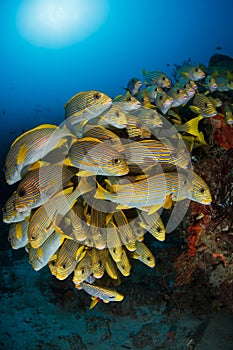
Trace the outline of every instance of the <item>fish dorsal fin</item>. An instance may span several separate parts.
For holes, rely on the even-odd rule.
[[[96,138],[92,137],[83,137],[85,138],[77,139],[76,142],[84,142],[82,141],[91,142],[102,143],[102,141]]]
[[[17,142],[23,137],[30,133],[34,131],[43,129],[47,128],[51,128],[58,129],[58,126],[50,124],[44,124],[40,125],[34,128],[29,130],[22,134],[14,140],[14,141],[11,145],[12,148],[15,144]]]

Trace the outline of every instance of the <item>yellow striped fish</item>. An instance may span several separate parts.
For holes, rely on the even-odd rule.
[[[107,245],[109,252],[111,256],[115,262],[120,262],[123,250],[122,243],[120,237],[120,233],[116,225],[110,220],[107,225]]]
[[[138,210],[138,217],[140,221],[140,225],[149,232],[157,239],[160,241],[164,241],[165,239],[165,235],[166,231],[163,222],[158,213],[156,213],[156,212],[150,215],[149,215],[145,212],[139,212]]]
[[[63,242],[65,237],[61,234],[57,232],[53,232],[43,243],[38,249],[34,248],[29,245],[28,249],[29,257],[29,263],[33,266],[34,270],[38,271],[46,265],[47,265],[49,261],[56,252]]]
[[[106,260],[106,264],[105,266],[107,274],[113,279],[116,280],[118,277],[117,268],[115,263],[112,258],[110,254],[107,254]]]
[[[10,224],[9,230],[8,239],[11,245],[12,249],[18,249],[24,247],[25,247],[28,242],[27,230],[28,230],[29,221],[25,220],[23,220],[23,221],[15,223]]]
[[[97,185],[98,186],[94,198],[107,199],[118,204],[117,209],[121,209],[136,208],[150,212],[157,211],[166,201],[168,194],[175,198],[175,200],[180,200],[187,197],[188,192],[192,185],[188,180],[185,175],[179,174],[175,172],[159,174],[131,183],[128,179],[121,179],[118,184],[114,185],[114,189],[115,193],[111,193],[102,188],[98,182]]]
[[[163,114],[166,114],[171,107],[173,102],[173,98],[165,93],[158,93],[155,100],[155,104],[158,108]]]
[[[185,90],[180,87],[173,86],[175,87],[170,88],[167,93],[169,96],[173,98],[173,101],[171,107],[176,107],[180,106],[184,104],[188,101],[188,95]]]
[[[77,124],[83,121],[89,120],[95,118],[111,106],[112,102],[111,98],[105,94],[101,92],[93,90],[88,91],[80,92],[75,95],[70,99],[68,101],[64,106],[65,112],[65,119],[68,119],[69,123],[73,125]]]
[[[54,269],[54,273],[53,273],[56,277],[57,279],[62,280],[66,279],[74,270],[78,262],[82,260],[86,253],[85,247],[72,240],[66,239],[63,243],[59,250],[57,254],[56,260],[54,260],[54,265],[53,263]]]
[[[100,287],[95,285],[89,284],[85,282],[82,282],[81,285],[83,290],[87,293],[93,297],[103,300],[103,302],[107,303],[111,301],[122,301],[124,297],[123,295],[112,289],[104,287]]]
[[[45,204],[38,208],[34,214],[32,215],[28,229],[28,234],[29,240],[33,248],[38,248],[53,231],[56,230],[60,231],[58,226],[65,214],[71,209],[78,197],[94,188],[89,184],[85,178],[81,178],[80,182],[74,191],[72,187],[70,187],[60,192],[53,197],[48,200]]]
[[[198,175],[194,172],[193,171],[192,190],[187,197],[189,199],[195,201],[202,204],[209,205],[211,204],[212,200],[212,199],[209,187],[208,186],[204,180]]]
[[[97,139],[93,138],[84,138],[76,141],[71,147],[68,154],[68,160],[69,164],[84,170],[79,172],[79,176],[87,176],[95,174],[102,175],[112,175],[119,176],[127,174],[129,170],[125,160],[123,156],[112,147],[109,146]]]
[[[135,246],[134,243],[136,239],[136,236],[133,230],[126,217],[126,216],[122,210],[114,212],[113,216],[116,223],[121,241],[123,245],[127,245],[127,249],[133,251],[131,250],[135,250],[134,247]]]
[[[163,123],[161,118],[162,118],[161,114],[160,114],[154,109],[149,108],[145,107],[140,107],[140,108],[134,111],[130,112],[130,116],[131,115],[135,117],[140,121],[143,121],[143,124],[145,124],[145,126],[151,130],[152,130],[158,127],[162,127]]]
[[[7,223],[11,223],[23,221],[26,218],[30,216],[31,212],[31,210],[28,210],[24,212],[19,212],[15,207],[15,202],[16,198],[15,194],[14,194],[10,196],[10,197],[5,204],[5,205],[2,209],[3,218],[3,222]]]
[[[15,192],[15,207],[19,212],[23,212],[38,207],[43,204],[56,193],[60,191],[65,187],[68,182],[74,175],[74,170],[68,168],[68,167],[57,164],[53,164],[28,172],[19,184]]]
[[[101,125],[106,127],[111,126],[115,127],[119,129],[125,128],[127,125],[127,121],[125,112],[119,107],[117,105],[113,104],[110,108],[111,109],[107,110],[97,117],[97,121],[96,124]]]
[[[202,116],[205,117],[213,117],[217,115],[217,112],[213,104],[208,98],[208,97],[202,94],[198,93],[196,93],[191,102],[192,104],[189,106],[190,110],[197,114]]]
[[[99,250],[95,248],[93,248],[90,250],[92,269],[93,273],[93,277],[99,279],[104,275],[106,263],[106,259],[107,253],[106,255],[106,250]]]
[[[121,260],[118,262],[116,262],[117,267],[119,271],[120,271],[123,276],[128,276],[130,275],[131,265],[129,261],[125,250],[123,249],[121,256]]]
[[[185,65],[181,67],[176,71],[176,80],[178,80],[183,77],[194,81],[197,81],[204,78],[205,76],[205,74],[203,70],[197,66],[189,65]]]
[[[171,82],[167,75],[161,71],[157,70],[153,71],[146,71],[144,68],[142,71],[143,76],[145,80],[145,84],[150,85],[156,85],[163,88],[170,88],[171,84]]]
[[[132,258],[140,260],[142,262],[148,266],[152,268],[155,266],[155,259],[152,253],[151,252],[143,242],[136,241],[136,249],[134,252],[130,254]]]
[[[129,94],[125,94],[127,95],[119,95],[115,97],[113,101],[113,105],[118,107],[124,111],[125,112],[129,112],[136,109],[140,108],[141,104],[137,99]]]
[[[77,265],[75,268],[73,278],[73,283],[75,284],[79,284],[82,282],[92,274],[92,265],[91,256],[88,251],[87,253]]]
[[[22,171],[24,167],[33,163],[37,161],[49,153],[53,149],[63,144],[66,140],[66,136],[71,134],[64,129],[59,129],[57,125],[44,124],[37,127],[26,132],[17,138],[12,144],[6,158],[5,165],[5,176],[7,184],[12,184],[18,181],[22,178]]]

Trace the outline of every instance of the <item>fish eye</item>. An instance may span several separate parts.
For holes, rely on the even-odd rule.
[[[100,93],[96,93],[92,96],[96,99],[100,99],[101,98],[101,94]]]
[[[203,188],[201,188],[200,191],[201,194],[204,194],[205,193],[205,189]]]
[[[161,96],[160,94],[159,99],[162,100],[163,98],[162,94]]]
[[[157,229],[157,232],[161,233],[159,232],[161,232],[161,228],[159,226]]]
[[[208,108],[208,103],[207,102],[204,104],[205,108]]]
[[[131,81],[134,82],[136,81],[136,78],[132,78]]]
[[[184,84],[184,88],[186,89],[187,88],[187,84]]]
[[[30,236],[31,240],[35,240],[36,238],[36,236],[31,236],[31,238]]]
[[[119,117],[120,115],[119,111],[116,111],[115,115],[117,116],[115,117]]]
[[[53,259],[51,262],[52,267],[53,266],[55,266],[55,261]]]
[[[177,89],[177,93],[180,94],[180,89]]]
[[[143,104],[144,100],[144,97],[142,97],[141,101]]]
[[[84,274],[85,273],[85,269],[82,269],[81,272],[81,274]]]
[[[100,261],[99,259],[97,264],[100,269],[103,265],[101,259]]]
[[[146,257],[147,262],[148,261],[151,261],[151,257],[147,256],[149,257]]]
[[[113,253],[116,253],[116,248],[113,248]]]
[[[26,191],[24,189],[20,189],[22,190],[19,190],[18,195],[20,197],[22,197],[26,195]]]
[[[165,81],[166,77],[164,76],[163,75],[162,80]]]
[[[113,159],[113,164],[120,164],[121,162],[121,160],[116,158],[117,159]]]
[[[66,267],[65,263],[64,265],[63,263],[62,268],[65,269]]]
[[[197,68],[196,67],[195,72],[198,72],[200,70]]]
[[[131,101],[131,97],[130,96],[126,98],[127,103],[128,102]]]

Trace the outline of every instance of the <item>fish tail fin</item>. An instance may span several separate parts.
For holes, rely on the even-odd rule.
[[[200,114],[198,117],[192,119],[184,124],[180,126],[179,125],[175,127],[178,129],[178,130],[187,132],[188,133],[195,136],[199,136],[200,131],[198,129],[198,125],[199,121],[203,118]]]

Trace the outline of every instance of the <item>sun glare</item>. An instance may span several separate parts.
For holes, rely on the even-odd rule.
[[[17,26],[22,36],[30,42],[35,45],[46,47],[56,48],[68,46],[84,39],[97,30],[106,18],[108,10],[108,0],[24,0],[21,4],[17,16]]]

